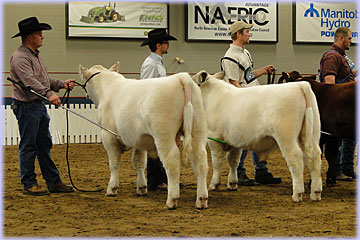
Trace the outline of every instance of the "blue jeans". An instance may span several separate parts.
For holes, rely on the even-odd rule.
[[[265,161],[260,161],[260,160],[257,154],[253,152],[251,152],[252,159],[255,169],[255,174],[259,174],[262,175],[268,173],[267,162]],[[246,175],[246,170],[244,167],[244,162],[246,158],[248,151],[249,150],[242,150],[242,155],[241,153],[240,161],[239,165],[237,169],[238,176],[245,175]]]
[[[354,173],[354,160],[353,162],[355,148],[356,146],[356,141],[346,139],[342,139],[341,144],[341,148],[338,154],[335,165],[336,167],[336,171],[339,176],[340,173],[349,174]]]
[[[25,103],[14,100],[13,105],[13,112],[17,118],[20,136],[19,152],[20,172],[21,183],[24,185],[24,189],[27,189],[37,185],[35,169],[35,157],[37,157],[42,174],[48,186],[59,183],[61,182],[60,175],[55,165],[50,156],[50,150],[52,146],[52,142],[49,130],[49,125],[50,119],[45,106],[41,102],[33,103]]]

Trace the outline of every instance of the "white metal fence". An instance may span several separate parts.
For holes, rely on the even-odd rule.
[[[69,143],[100,143],[101,141],[100,128],[89,122],[70,112],[68,113],[69,119]],[[63,144],[67,142],[66,133],[66,110],[59,108],[55,108],[54,104],[52,106],[46,105],[50,119],[50,131],[52,138],[54,144]],[[3,125],[3,138],[2,145],[19,145],[20,139],[16,117],[13,113],[10,105],[3,105],[2,111]],[[94,104],[70,104],[68,108],[74,111],[93,121],[97,122],[96,117],[96,109]]]

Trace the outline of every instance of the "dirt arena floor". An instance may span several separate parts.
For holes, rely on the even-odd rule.
[[[105,191],[93,193],[76,192],[67,194],[54,194],[38,197],[23,195],[19,177],[17,146],[3,147],[4,157],[3,229],[5,237],[240,237],[356,237],[356,182],[340,182],[333,188],[323,187],[322,202],[312,202],[309,198],[309,190],[306,186],[306,192],[302,203],[296,204],[291,202],[292,187],[290,174],[285,161],[277,150],[271,154],[268,164],[270,171],[276,176],[282,177],[283,181],[280,185],[258,185],[250,187],[240,186],[237,192],[227,192],[225,183],[228,171],[227,163],[223,163],[222,187],[216,192],[209,192],[209,208],[205,210],[196,210],[195,205],[196,183],[191,167],[182,167],[181,180],[185,185],[181,190],[179,206],[176,210],[168,210],[164,208],[167,195],[166,191],[149,192],[147,196],[137,197],[135,193],[136,172],[130,160],[131,151],[123,155],[120,173],[120,185],[119,194],[115,197],[105,197]],[[106,152],[101,144],[71,144],[69,155],[72,179],[78,188],[87,190],[106,189],[110,174]],[[70,184],[65,157],[66,145],[53,146],[52,155],[61,173],[64,182]],[[253,177],[253,167],[249,157],[246,162],[249,177]],[[324,183],[327,164],[323,159],[322,177]],[[38,180],[39,184],[45,185],[37,165]],[[212,174],[212,167],[209,159],[208,183]],[[309,181],[309,170],[305,169],[305,181]]]

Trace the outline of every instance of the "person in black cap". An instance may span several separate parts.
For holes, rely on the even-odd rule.
[[[168,34],[165,29],[156,29],[148,32],[148,38],[140,45],[143,46],[148,45],[151,51],[150,55],[146,58],[141,67],[140,74],[140,79],[154,78],[166,76],[166,71],[163,64],[163,55],[167,53],[169,46],[169,40],[177,40],[176,38]],[[148,189],[151,191],[158,189],[161,190],[165,190],[167,186],[167,178],[165,170],[159,158],[154,159],[148,156],[147,165],[147,179]]]
[[[59,172],[50,156],[50,150],[52,146],[52,142],[49,130],[49,123],[50,119],[43,101],[40,97],[13,83],[12,90],[12,96],[13,100],[12,107],[14,113],[18,121],[19,132],[21,138],[19,146],[20,178],[23,185],[23,193],[35,196],[48,195],[49,193],[68,192],[74,192],[73,188],[64,184],[61,180]],[[18,22],[19,32],[11,38],[13,38],[21,36],[22,42],[21,46],[12,54],[10,61],[10,77],[49,99],[50,103],[58,106],[61,105],[60,98],[52,91],[57,91],[62,88],[67,88],[72,89],[74,86],[74,79],[58,80],[50,78],[39,54],[39,49],[43,44],[43,39],[42,30],[52,30],[51,25],[44,23],[40,23],[36,17],[31,17]],[[46,182],[47,189],[38,185],[36,178],[35,167],[35,160],[36,156],[38,160],[42,175]]]

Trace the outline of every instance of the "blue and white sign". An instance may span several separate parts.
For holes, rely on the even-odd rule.
[[[224,40],[231,41],[230,31],[229,29],[232,23],[241,20],[254,25],[250,30],[251,34],[251,41],[256,41],[277,42],[277,2],[260,0],[258,1],[249,1],[223,2],[189,1],[186,7],[186,40],[192,41],[193,40]]]
[[[352,42],[357,43],[359,38],[357,29],[357,22],[359,18],[359,11],[356,2],[347,2],[303,1],[295,1],[293,11],[295,25],[294,30],[295,43],[307,42],[314,43],[325,43],[334,41],[334,34],[337,28],[342,27],[346,27],[350,29],[353,34]]]

